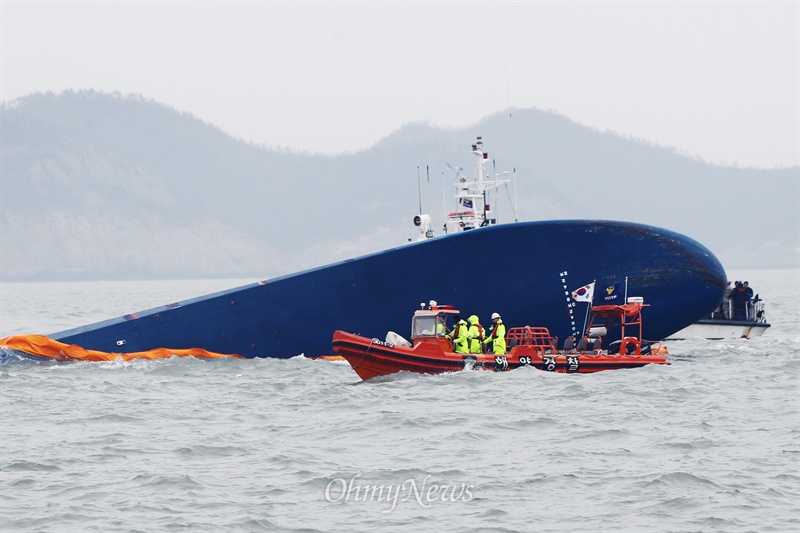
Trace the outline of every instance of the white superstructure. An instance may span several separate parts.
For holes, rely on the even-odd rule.
[[[512,180],[504,178],[499,180],[496,174],[487,179],[485,166],[489,160],[488,154],[484,149],[481,137],[477,137],[476,143],[472,145],[471,152],[476,158],[475,178],[471,181],[461,174],[461,169],[456,167],[456,211],[448,213],[443,228],[444,234],[448,234],[480,228],[498,223],[494,212],[487,200],[487,192],[507,184]],[[419,232],[418,241],[435,237],[430,215],[421,214],[414,217],[414,223]]]

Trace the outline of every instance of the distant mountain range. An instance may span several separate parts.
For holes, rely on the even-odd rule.
[[[533,109],[514,109],[488,117],[470,128],[448,131],[421,124],[407,125],[364,151],[327,156],[287,151],[245,143],[198,119],[143,98],[85,91],[34,95],[3,104],[0,127],[0,278],[4,281],[83,279],[267,278],[401,245],[416,234],[411,220],[422,208],[441,223],[444,210],[453,210],[455,167],[463,167],[465,177],[472,178],[473,160],[468,147],[481,135],[498,173],[508,171],[514,182],[494,202],[503,221],[512,221],[514,197],[520,220],[584,218],[635,221],[668,228],[696,239],[714,252],[727,268],[800,268],[800,168],[755,169],[715,166],[651,143],[584,127],[554,113]],[[476,250],[476,275],[490,268],[493,251]],[[313,128],[313,117],[303,118]]]

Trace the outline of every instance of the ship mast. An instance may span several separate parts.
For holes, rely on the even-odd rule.
[[[465,231],[496,224],[497,220],[495,214],[487,200],[487,192],[510,182],[508,179],[498,179],[495,174],[493,180],[487,180],[485,166],[489,160],[489,154],[484,149],[482,138],[479,136],[473,145],[471,152],[476,158],[475,172],[476,176],[474,182],[467,182],[466,177],[461,176],[456,184],[457,211],[449,213],[445,226],[445,233],[449,234],[461,231]]]
[[[495,173],[492,180],[487,179],[485,166],[489,159],[489,155],[484,149],[482,137],[478,136],[476,141],[471,147],[471,153],[476,157],[475,176],[474,181],[468,181],[466,177],[460,173],[461,168],[456,166],[456,211],[448,213],[443,229],[445,234],[449,234],[471,230],[496,224],[497,220],[495,214],[487,200],[487,192],[509,183],[510,179],[498,179]],[[414,217],[414,223],[419,232],[418,241],[434,238],[430,215],[421,214]]]

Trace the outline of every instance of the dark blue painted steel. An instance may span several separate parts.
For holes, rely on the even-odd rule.
[[[586,303],[578,303],[572,308],[574,320],[569,320],[570,291],[597,279],[598,285],[628,279],[628,296],[642,296],[650,306],[644,310],[645,339],[663,339],[713,311],[722,300],[726,282],[725,271],[715,256],[697,241],[667,230],[638,224],[603,221],[575,220],[519,223],[493,226],[412,244],[336,264],[181,302],[180,306],[165,306],[51,335],[56,340],[102,351],[131,352],[161,347],[174,348],[199,347],[211,351],[254,357],[290,357],[303,353],[308,356],[331,354],[332,332],[337,329],[382,339],[388,329],[409,336],[412,312],[429,299],[453,305],[466,315],[477,314],[487,326],[491,312],[499,312],[507,326],[546,326],[561,339],[582,328]]]

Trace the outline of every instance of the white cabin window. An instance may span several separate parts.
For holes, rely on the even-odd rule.
[[[413,337],[428,336],[434,336],[436,332],[436,325],[437,323],[436,316],[425,316],[423,317],[416,317],[414,318],[412,334]]]

